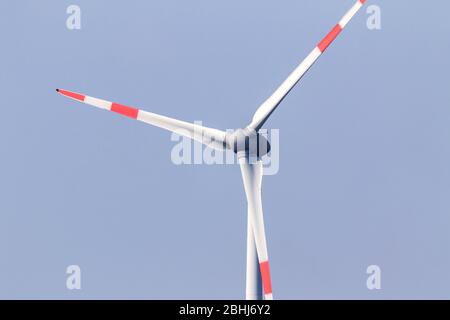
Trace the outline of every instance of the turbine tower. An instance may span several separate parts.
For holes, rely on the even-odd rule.
[[[273,299],[262,206],[261,189],[263,170],[261,158],[270,151],[270,144],[259,132],[263,125],[285,97],[340,33],[364,4],[366,0],[358,0],[336,25],[298,66],[278,88],[256,111],[249,125],[230,134],[220,130],[178,120],[117,103],[104,100],[62,89],[56,89],[60,94],[89,105],[117,113],[170,131],[192,139],[212,148],[220,150],[231,150],[236,153],[241,171],[248,205],[247,242],[246,300],[264,299],[269,300]]]

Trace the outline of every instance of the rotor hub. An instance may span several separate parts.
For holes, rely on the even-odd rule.
[[[254,156],[261,157],[267,154],[270,150],[270,144],[268,140],[262,135],[258,133],[254,130],[247,128],[239,129],[232,133],[226,136],[226,144],[228,148],[237,154],[245,154],[248,156]]]

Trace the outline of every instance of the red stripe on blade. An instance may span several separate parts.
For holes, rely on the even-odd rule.
[[[61,93],[61,94],[69,97],[80,101],[84,101],[85,96],[81,94],[76,93],[69,91],[61,89],[57,89],[57,92]]]
[[[260,270],[263,284],[264,294],[268,294],[272,293],[272,289],[270,275],[269,265],[268,261],[266,261],[260,263]]]
[[[363,4],[367,1],[365,0],[358,0],[362,3],[360,4]]]
[[[138,114],[139,110],[135,108],[131,107],[130,107],[116,103],[112,103],[111,110],[112,111],[123,115],[134,119],[137,119]]]
[[[322,52],[324,52],[333,41],[339,34],[342,30],[342,28],[338,23],[328,34],[318,45],[319,50]]]

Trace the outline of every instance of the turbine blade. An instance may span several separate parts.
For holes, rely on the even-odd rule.
[[[61,89],[56,89],[56,91],[65,96],[80,102],[102,109],[114,112],[146,123],[154,126],[159,127],[186,137],[193,139],[210,147],[220,150],[224,150],[226,133],[220,130],[206,127],[196,124],[182,121],[153,113],[142,110],[132,107],[100,99],[77,93]]]
[[[259,265],[262,281],[264,296],[265,300],[272,300],[273,298],[267,248],[265,232],[261,196],[261,187],[263,171],[262,163],[259,159],[256,163],[249,163],[248,157],[240,157],[239,162],[243,179],[248,205],[249,222],[252,227],[258,258]]]
[[[340,33],[364,4],[366,0],[358,0],[348,12],[343,17],[339,22],[305,59],[301,63],[278,88],[257,110],[254,115],[252,121],[248,126],[248,128],[258,131],[285,97],[299,81]]]

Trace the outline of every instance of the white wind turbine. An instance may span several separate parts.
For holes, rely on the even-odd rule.
[[[277,89],[256,111],[250,124],[244,128],[238,130],[232,134],[227,134],[223,131],[178,120],[119,104],[61,89],[56,90],[61,94],[81,102],[103,109],[109,110],[176,133],[195,140],[209,147],[221,150],[232,150],[237,154],[243,179],[248,205],[247,252],[246,298],[251,300],[258,299],[273,299],[264,225],[261,195],[261,187],[263,172],[261,157],[270,152],[270,143],[258,132],[263,125],[284,98],[338,35],[363,5],[366,0],[358,0],[339,22]]]

